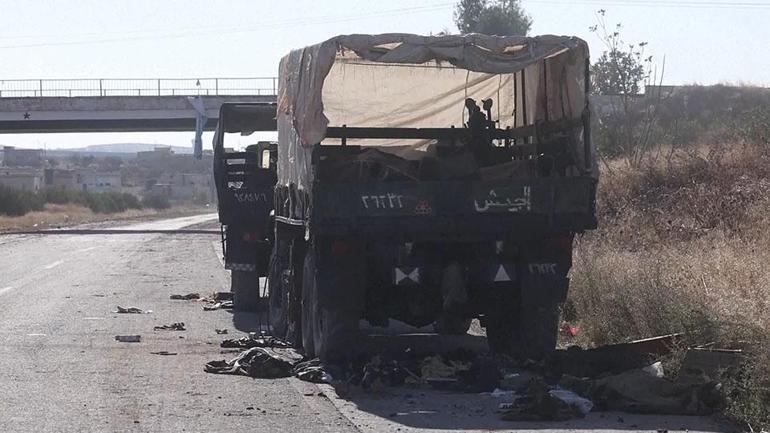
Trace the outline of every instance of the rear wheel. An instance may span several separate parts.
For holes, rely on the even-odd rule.
[[[289,291],[284,282],[284,278],[283,274],[286,269],[283,264],[286,258],[282,255],[285,254],[284,241],[277,241],[274,245],[270,258],[268,277],[269,320],[273,336],[283,339],[286,337],[287,330],[288,298]]]
[[[260,307],[259,280],[255,271],[245,271],[233,270],[231,273],[231,292],[233,292],[233,307],[240,311],[255,312],[259,311]]]
[[[312,258],[312,248],[308,248],[305,258],[303,266],[302,295],[301,300],[301,316],[302,342],[303,350],[306,356],[311,358],[316,356],[314,336],[314,327],[316,312],[316,288],[314,260]]]
[[[354,309],[336,304],[327,299],[323,299],[325,292],[321,286],[323,280],[319,278],[317,266],[317,252],[315,246],[310,246],[306,252],[303,270],[302,328],[303,334],[303,346],[307,356],[315,356],[327,361],[345,358],[355,347],[358,334],[358,312]]]

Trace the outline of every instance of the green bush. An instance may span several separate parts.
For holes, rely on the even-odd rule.
[[[143,206],[158,210],[166,209],[170,207],[170,203],[167,197],[157,194],[151,194],[144,197],[142,201]]]
[[[13,189],[5,186],[0,186],[0,214],[12,216],[20,216],[35,210],[42,210],[44,203],[44,198],[40,195],[33,192]]]
[[[0,186],[0,213],[12,216],[20,216],[34,210],[42,210],[44,204],[72,204],[87,207],[96,213],[114,213],[121,212],[131,209],[139,209],[143,207],[141,201],[133,194],[113,192],[95,193],[57,189],[47,189],[37,193],[22,191]]]
[[[57,204],[76,204],[84,206],[86,205],[86,198],[85,200],[86,193],[80,191],[76,191],[59,189],[46,189],[41,192],[46,203]]]
[[[99,213],[112,213],[123,212],[129,209],[140,209],[143,207],[138,198],[128,193],[106,192],[102,193],[84,193],[86,205],[94,212]]]

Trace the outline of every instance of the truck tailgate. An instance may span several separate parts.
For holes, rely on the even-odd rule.
[[[497,181],[398,182],[365,184],[314,184],[312,220],[316,227],[337,231],[344,225],[352,226],[365,225],[374,230],[379,230],[388,225],[406,225],[420,231],[501,231],[501,226],[522,228],[527,225],[548,230],[582,230],[595,228],[595,192],[596,180],[590,177],[522,179]]]

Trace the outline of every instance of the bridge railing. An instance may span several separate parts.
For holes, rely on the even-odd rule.
[[[43,79],[17,80],[0,80],[0,97],[94,97],[117,96],[184,96],[273,95],[277,95],[277,77],[260,77],[258,78],[243,78],[141,79]]]

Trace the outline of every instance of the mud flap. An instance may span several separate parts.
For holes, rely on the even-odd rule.
[[[556,345],[559,314],[559,304],[565,300],[569,281],[557,268],[555,263],[529,263],[521,281],[521,304],[519,328],[519,335],[520,355],[533,359],[541,359],[552,353]]]

